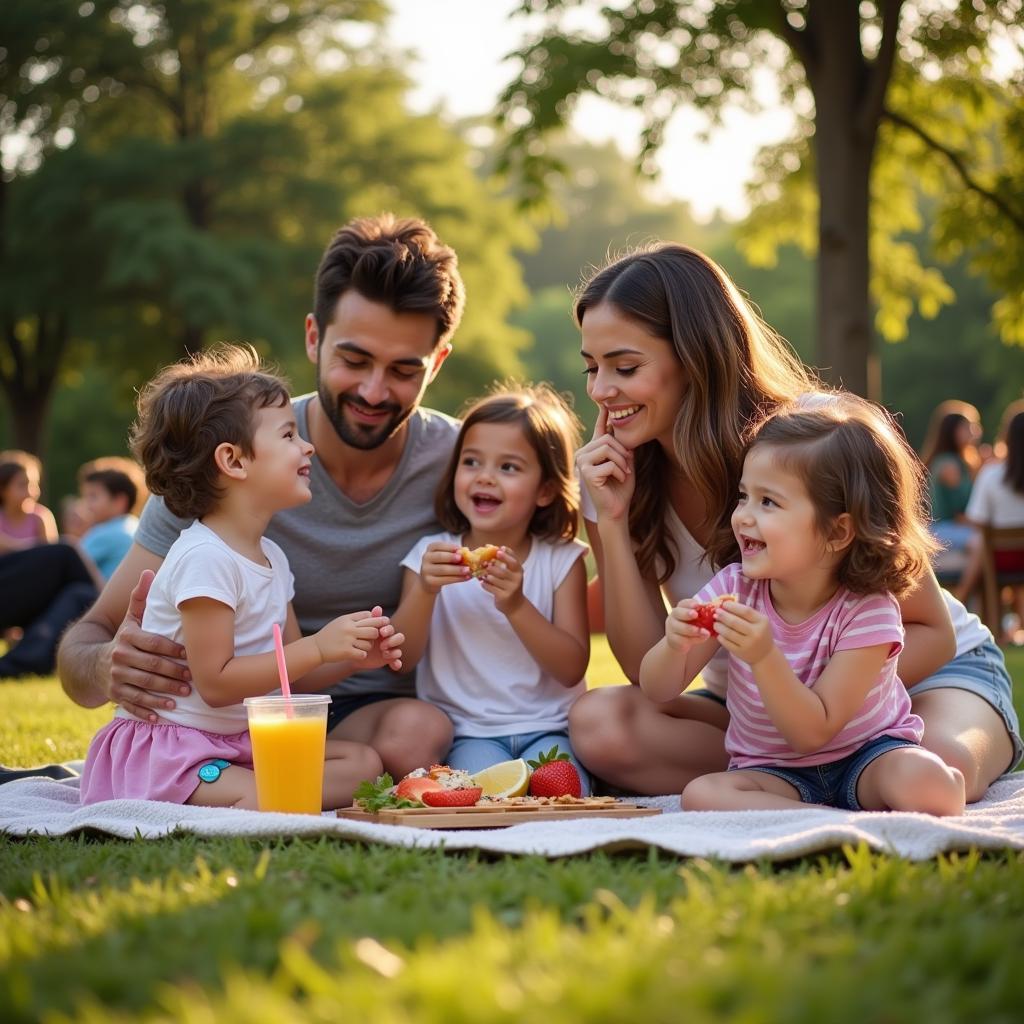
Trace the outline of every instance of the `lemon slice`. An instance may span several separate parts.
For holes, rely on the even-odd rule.
[[[497,763],[476,773],[472,777],[474,784],[483,788],[483,796],[501,799],[525,794],[529,784],[530,769],[523,759],[516,759]]]

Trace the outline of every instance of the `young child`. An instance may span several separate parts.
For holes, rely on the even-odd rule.
[[[389,622],[377,609],[338,617],[312,636],[302,638],[291,604],[294,583],[283,551],[261,535],[275,512],[310,501],[310,461],[314,447],[299,436],[285,382],[263,371],[252,349],[228,346],[165,369],[142,391],[132,444],[152,493],[162,494],[172,513],[197,520],[180,534],[157,573],[147,599],[142,627],[180,642],[187,652],[193,690],[152,722],[136,718],[123,710],[92,739],[80,788],[84,803],[123,797],[217,806],[256,807],[256,791],[243,698],[272,692],[279,683],[272,632],[275,621],[283,628],[286,662],[293,689],[316,691],[358,667]],[[349,805],[356,784],[383,771],[378,755],[362,744],[328,740],[324,778],[324,807]]]
[[[451,460],[436,495],[437,515],[446,532],[422,538],[401,563],[406,568],[401,602],[393,618],[396,629],[404,633],[403,661],[417,669],[417,695],[443,709],[453,720],[455,740],[447,761],[452,766],[472,773],[503,760],[534,757],[556,745],[571,756],[567,732],[569,706],[582,691],[589,656],[584,545],[575,539],[578,527],[578,492],[573,473],[573,455],[579,436],[578,421],[560,397],[546,386],[502,388],[472,404],[467,410]],[[474,578],[458,549],[493,545],[499,550]]]
[[[27,452],[12,449],[0,453],[0,554],[31,547],[37,544],[55,542],[58,536],[56,522],[51,511],[39,502],[40,493],[41,463],[37,457]]]
[[[668,616],[665,637],[643,659],[639,684],[653,700],[676,697],[722,645],[728,653],[729,771],[697,777],[682,792],[682,807],[693,810],[789,808],[811,803],[849,809],[918,811],[939,815],[959,815],[965,806],[964,776],[918,745],[924,730],[895,671],[904,634],[895,597],[912,589],[936,546],[927,533],[918,462],[882,409],[850,395],[834,395],[785,407],[763,425],[746,455],[730,534],[717,537],[709,550],[716,565],[740,555],[741,562],[726,565],[694,598],[681,600]],[[694,624],[698,605],[732,593],[715,615],[713,633]]]
[[[111,456],[94,460],[82,466],[79,472],[79,482],[82,503],[89,525],[80,541],[82,549],[92,559],[104,580],[109,579],[132,545],[138,522],[135,512],[145,491],[137,464],[128,459]]]

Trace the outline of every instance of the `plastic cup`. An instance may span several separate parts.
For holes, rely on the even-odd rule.
[[[282,695],[245,698],[244,702],[247,712],[256,780],[258,805],[261,811],[320,814],[322,810],[322,799],[327,713],[331,700],[327,694],[302,694],[287,698]]]

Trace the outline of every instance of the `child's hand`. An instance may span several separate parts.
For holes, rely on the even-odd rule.
[[[420,580],[424,588],[431,594],[436,594],[445,585],[464,581],[470,578],[470,569],[462,560],[457,545],[443,542],[432,542],[425,550],[421,566]]]
[[[512,551],[505,547],[501,547],[497,557],[488,566],[485,574],[481,579],[482,588],[494,597],[497,609],[507,616],[515,611],[525,599],[522,591],[523,577],[523,569]]]
[[[380,614],[381,610],[378,606],[374,611],[376,615],[368,611],[357,612],[335,618],[314,635],[314,640],[325,663],[349,660],[366,660],[371,649],[377,644],[381,629],[389,625],[389,619]]]
[[[716,615],[715,626],[719,641],[727,650],[752,666],[761,661],[774,650],[775,646],[768,618],[752,608],[737,601],[729,601],[720,607]]]
[[[715,635],[696,624],[697,612],[700,602],[690,597],[679,601],[670,611],[666,620],[665,636],[667,644],[671,649],[680,653],[685,653],[698,644]]]
[[[383,616],[381,607],[376,605],[370,614],[375,617],[381,617],[384,624],[378,631],[378,639],[372,645],[360,667],[361,670],[386,666],[398,673],[402,667],[402,647],[405,641],[405,635],[396,631],[388,616]]]

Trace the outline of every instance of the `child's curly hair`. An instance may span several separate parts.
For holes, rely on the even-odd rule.
[[[547,384],[525,385],[510,382],[498,385],[488,394],[471,402],[464,410],[461,428],[450,460],[436,493],[434,510],[441,525],[451,533],[464,533],[470,525],[454,501],[454,483],[466,435],[472,426],[482,423],[518,423],[539,460],[542,482],[556,484],[556,495],[549,505],[536,507],[528,531],[534,536],[556,542],[576,538],[579,522],[579,490],[574,473],[574,455],[580,441],[581,426],[578,418],[564,399]]]
[[[762,445],[771,446],[785,469],[801,478],[816,509],[818,529],[824,535],[838,515],[849,513],[854,536],[838,568],[839,583],[855,593],[890,592],[899,597],[914,589],[939,547],[929,532],[924,469],[890,414],[883,407],[848,393],[812,392],[786,405],[763,423],[747,451]],[[722,529],[708,548],[713,565],[720,566],[740,558],[735,535]]]
[[[145,469],[146,483],[151,493],[162,495],[169,510],[181,518],[199,518],[213,510],[223,494],[213,453],[221,443],[238,444],[249,457],[253,454],[254,414],[262,408],[285,405],[290,399],[286,381],[265,369],[252,346],[222,345],[167,367],[143,388],[138,398],[138,416],[131,433],[131,449]]]

